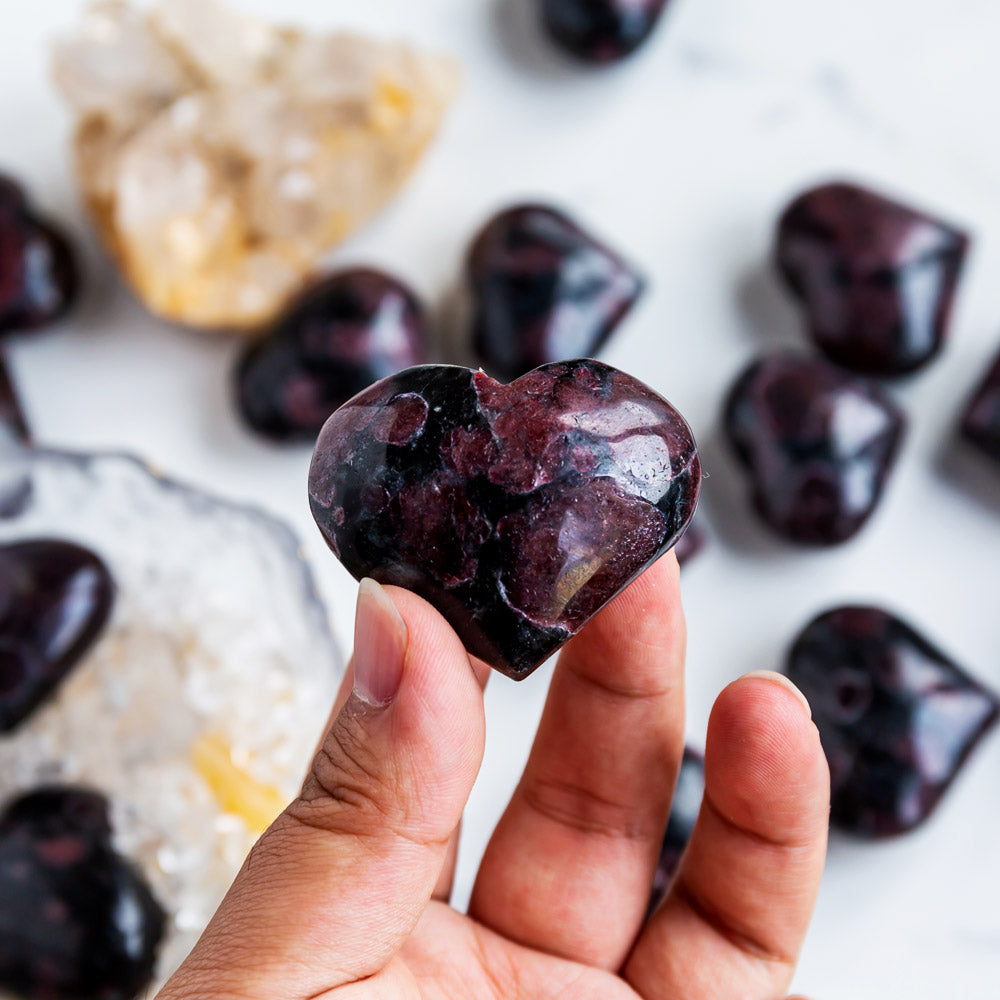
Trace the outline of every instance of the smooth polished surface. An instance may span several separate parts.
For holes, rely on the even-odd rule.
[[[539,0],[542,22],[552,41],[573,56],[588,62],[601,64],[615,62],[631,54],[647,40],[657,25],[666,4],[666,0]]]
[[[703,755],[691,747],[685,747],[668,822],[654,878],[649,909],[654,910],[663,899],[675,874],[679,868],[682,857],[695,825],[701,807],[705,784],[705,764]]]
[[[965,411],[962,423],[962,431],[966,439],[988,456],[1000,463],[1000,354],[991,365]]]

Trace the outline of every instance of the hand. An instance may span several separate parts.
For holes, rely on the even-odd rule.
[[[483,685],[488,670],[468,657],[454,632],[431,606],[409,592],[365,582],[359,594],[353,660],[333,719],[301,794],[260,839],[195,950],[160,994],[160,1000],[548,1000],[772,1000],[786,993],[814,904],[825,854],[829,791],[827,766],[803,696],[776,674],[748,675],[725,688],[713,708],[706,741],[706,797],[682,867],[665,902],[647,922],[643,918],[683,745],[683,663],[685,636],[676,560],[665,556],[599,614],[562,652],[526,771],[484,855],[467,916],[448,906],[461,815],[480,765],[484,743]]]

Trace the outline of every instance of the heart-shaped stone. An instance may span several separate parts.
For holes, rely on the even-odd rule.
[[[856,834],[875,837],[895,835],[913,828],[929,816],[981,739],[1000,717],[1000,701],[901,619],[876,607],[856,606],[833,609],[812,621],[795,641],[788,658],[787,673],[809,701],[830,766],[832,786],[832,820],[837,826]]]
[[[846,541],[862,527],[877,505],[901,443],[906,419],[894,402],[883,391],[823,361],[782,352],[757,361],[742,374],[729,393],[724,418],[726,431],[734,450],[751,475],[755,505],[762,518],[776,533],[801,544],[831,545]]]
[[[30,1000],[80,1000],[84,998],[131,1000],[150,984],[166,917],[137,870],[113,849],[107,802],[98,794],[79,788],[55,787],[36,790],[12,802],[0,817],[0,990]]]
[[[984,454],[1000,463],[1000,355],[997,355],[964,412],[961,426],[964,437]]]
[[[577,360],[546,365],[506,385],[467,368],[429,365],[410,369],[378,382],[332,415],[319,437],[310,470],[309,491],[312,513],[331,548],[356,578],[367,576],[416,591],[442,611],[472,653],[515,679],[524,678],[577,631],[609,600],[672,545],[694,514],[700,486],[700,465],[694,439],[683,417],[665,400],[632,376],[595,361]]]
[[[100,634],[110,614],[114,593],[113,581],[104,563],[91,551],[65,541],[41,539],[0,546],[0,733],[11,731],[30,715],[55,689]]]
[[[593,238],[562,213],[543,205],[523,205],[505,210],[489,220],[472,243],[466,269],[474,301],[473,335],[476,352],[490,375],[508,382],[546,363],[572,358],[593,357],[641,295],[645,280],[617,254]]]

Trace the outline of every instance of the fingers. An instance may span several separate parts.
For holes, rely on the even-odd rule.
[[[531,947],[606,969],[619,968],[642,922],[683,744],[683,661],[685,634],[676,559],[668,554],[607,606],[565,649],[555,671],[544,713],[525,773],[487,849],[469,906],[471,915],[503,935]]]
[[[650,920],[625,968],[625,977],[646,1000],[665,1000],[683,996],[689,1000],[768,1000],[787,991],[818,891],[825,854],[829,809],[829,772],[803,696],[777,674],[755,674],[731,684],[718,698],[710,719],[706,750],[706,790],[702,809],[679,872],[663,905]]]
[[[481,688],[458,637],[432,607],[410,593],[365,581],[361,586],[356,623],[353,690],[325,737],[301,794],[259,841],[195,951],[163,992],[160,1000],[199,996],[238,996],[249,999],[314,995],[380,972],[415,926],[432,895],[481,760],[485,733]]]

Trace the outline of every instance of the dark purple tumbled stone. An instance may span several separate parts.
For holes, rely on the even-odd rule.
[[[30,715],[55,689],[101,633],[109,617],[114,597],[114,583],[104,563],[93,552],[68,542],[44,539],[21,542],[0,547],[0,734],[11,731]]]
[[[467,271],[473,298],[474,347],[488,374],[508,382],[548,362],[594,356],[641,295],[645,280],[617,254],[594,239],[563,214],[544,205],[522,205],[505,210],[492,218],[477,235],[468,254]]]
[[[778,227],[776,249],[777,263],[792,290],[803,302],[811,335],[822,351],[833,361],[858,373],[894,377],[914,371],[938,354],[946,335],[956,287],[969,245],[968,235],[946,223],[863,188],[842,182],[815,187],[795,199],[782,214]]]
[[[108,803],[99,794],[83,789],[62,786],[38,789],[10,803],[0,817],[0,990],[30,1000],[131,1000],[151,984],[166,916],[136,869],[112,848]]]
[[[22,444],[27,443],[30,437],[26,421],[4,356],[0,354],[0,448],[11,442]]]
[[[663,899],[675,874],[692,833],[701,807],[705,784],[705,768],[703,755],[687,746],[684,752],[665,833],[655,874],[650,903],[650,911],[654,910]]]
[[[11,179],[0,175],[0,335],[15,331],[35,329],[54,321],[66,313],[77,295],[78,277],[73,252],[66,238],[53,226],[34,215],[19,186]]]
[[[399,370],[427,360],[427,332],[424,312],[414,292],[394,277],[373,269],[353,269],[325,277],[295,302],[266,334],[249,346],[239,362],[237,373],[237,399],[244,418],[253,429],[275,440],[313,441],[329,415],[347,400],[376,381]]]
[[[830,766],[832,786],[832,822],[855,834],[874,837],[891,836],[912,829],[931,814],[971,753],[1000,716],[1000,701],[902,620],[878,607],[841,607],[822,614],[806,627],[790,650],[786,673],[808,698]]]
[[[655,392],[627,374],[592,360],[577,360],[546,365],[505,386],[481,372],[454,366],[420,366],[381,381],[338,410],[323,427],[312,461],[308,486],[313,514],[330,547],[357,579],[367,576],[416,591],[442,611],[472,653],[517,680],[526,676],[581,628],[592,615],[673,544],[693,515],[700,488],[700,466],[694,439],[682,416]]]
[[[591,63],[608,63],[617,61],[631,54],[645,42],[654,30],[666,5],[666,0],[541,0],[541,14],[544,27],[554,42],[575,57]]]
[[[736,453],[751,475],[755,507],[771,529],[791,541],[813,545],[833,545],[847,540],[861,528],[876,507],[902,441],[906,418],[893,401],[881,390],[821,360],[781,352],[755,362],[740,376],[728,395],[724,416],[726,433]]]
[[[968,405],[964,413],[961,426],[964,437],[981,451],[1000,463],[1000,355],[998,355]]]

